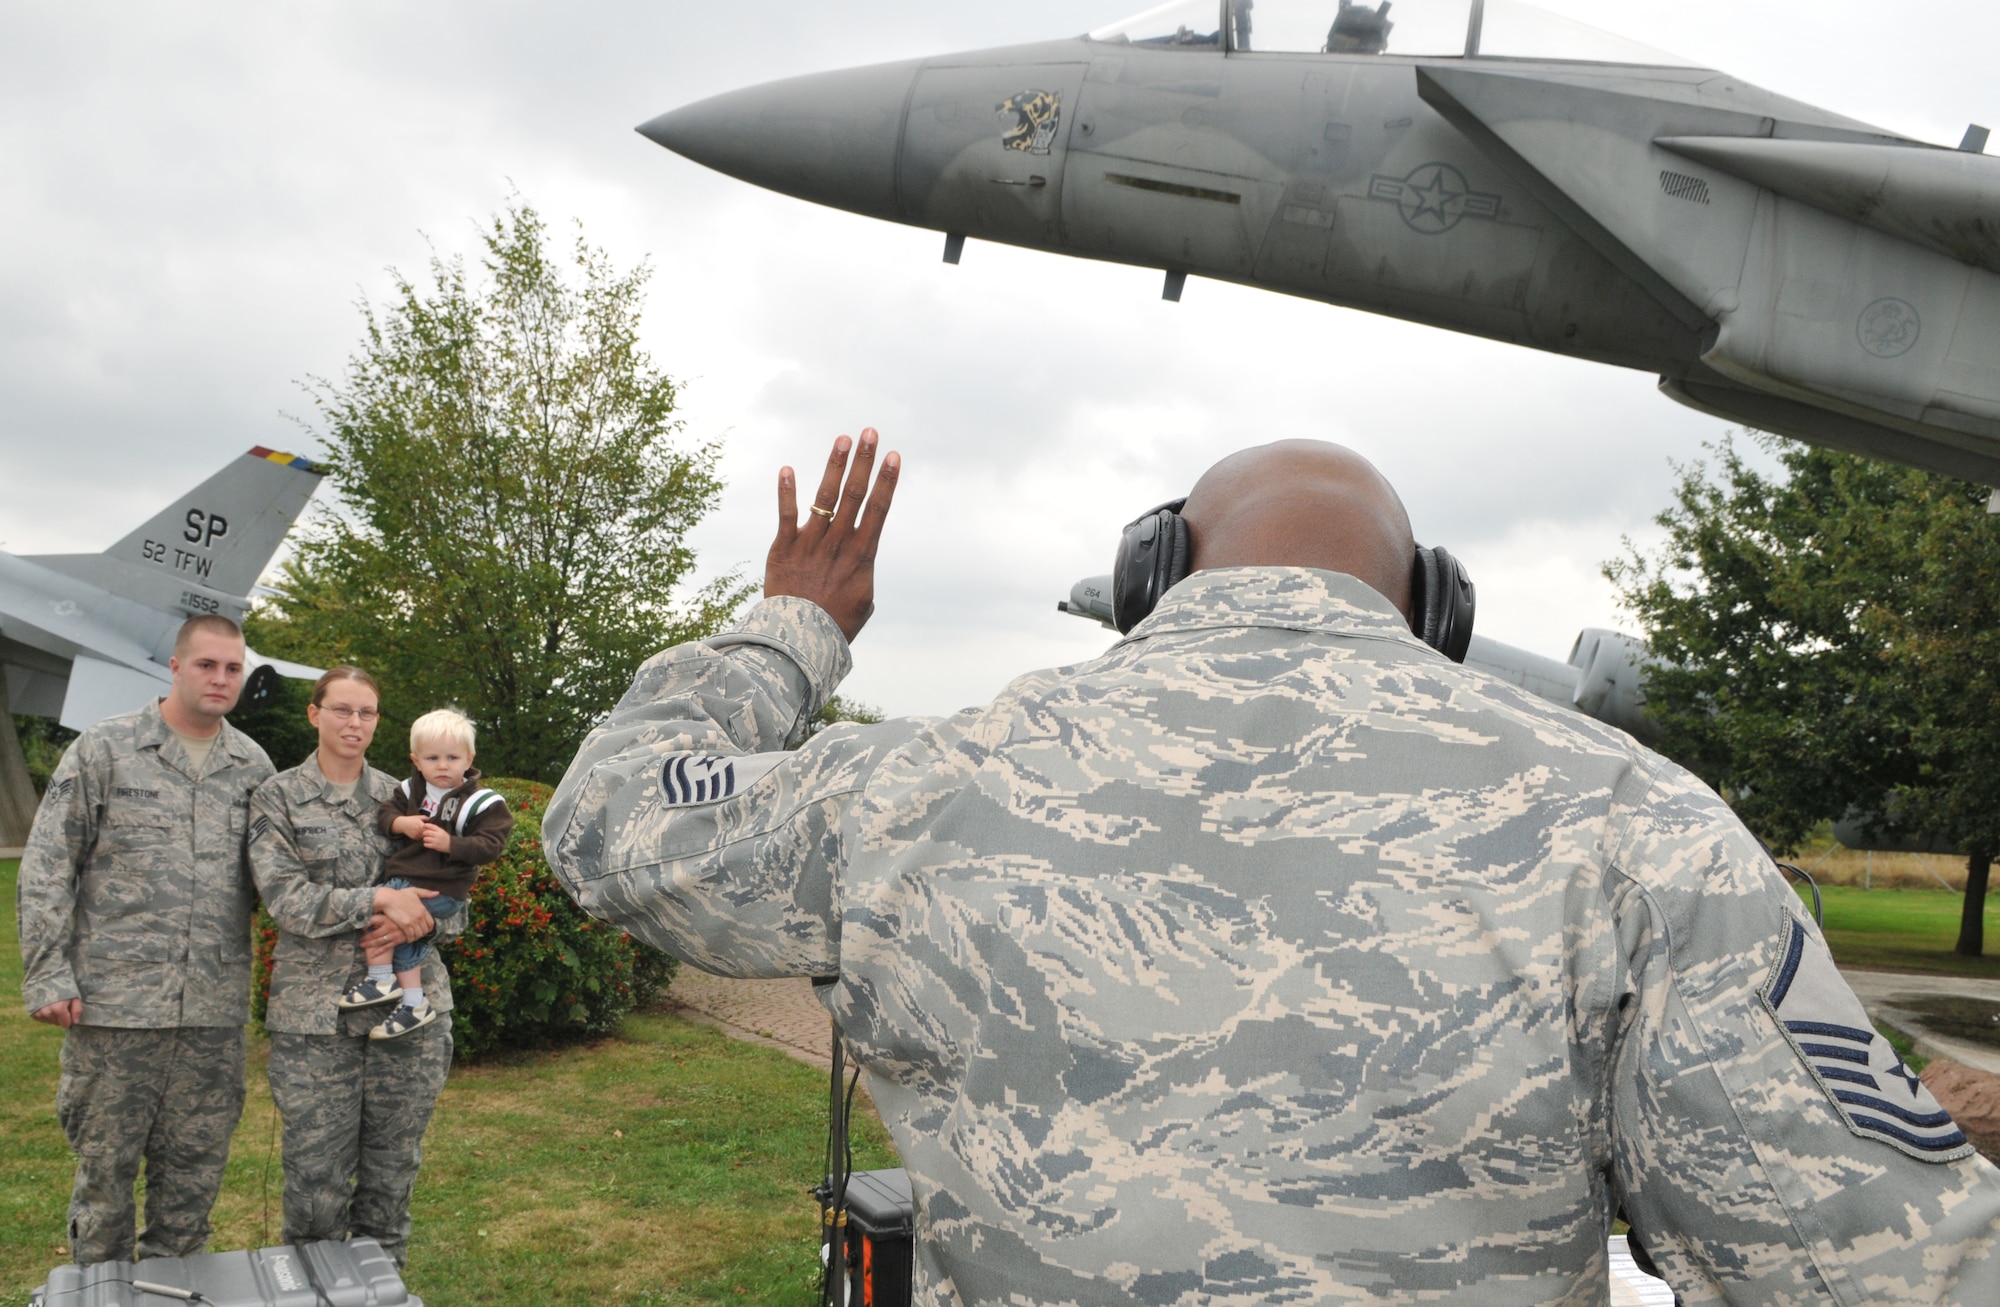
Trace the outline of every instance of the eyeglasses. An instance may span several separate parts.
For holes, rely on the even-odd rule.
[[[358,720],[364,724],[374,723],[381,714],[374,708],[355,708],[343,705],[324,707],[320,710],[343,723]]]

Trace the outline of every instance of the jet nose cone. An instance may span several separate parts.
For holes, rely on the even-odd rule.
[[[759,186],[810,201],[876,217],[896,217],[895,166],[905,107],[919,63],[905,62],[801,77],[730,92],[660,115],[637,128],[643,136],[698,163]]]

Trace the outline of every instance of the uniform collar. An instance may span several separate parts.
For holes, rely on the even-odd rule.
[[[1123,644],[1169,633],[1248,628],[1312,631],[1390,641],[1436,656],[1411,630],[1403,615],[1382,595],[1351,575],[1317,569],[1290,567],[1237,567],[1198,571],[1171,589],[1161,600],[1152,615],[1134,629]]]
[[[136,735],[136,749],[152,748],[165,750],[170,742],[178,742],[179,737],[165,721],[160,699],[154,699],[140,710],[138,729]],[[213,747],[220,750],[234,761],[244,761],[250,757],[248,739],[225,719],[213,743]]]
[[[164,748],[168,742],[177,738],[165,722],[159,698],[148,702],[140,711],[138,728],[136,732],[135,747],[140,749],[151,748]]]
[[[344,801],[336,792],[319,765],[317,748],[292,772],[292,784],[295,797],[306,800],[320,800],[331,806],[347,802],[364,801],[375,807],[384,801],[394,782],[386,775],[364,762],[362,774],[351,797]]]
[[[441,796],[441,800],[455,796],[466,797],[478,790],[483,776],[477,767],[468,768],[464,781],[457,787]],[[407,784],[407,792],[412,798],[421,799],[428,793],[428,782],[420,771],[413,768]]]

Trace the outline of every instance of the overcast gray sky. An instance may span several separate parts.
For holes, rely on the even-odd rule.
[[[558,223],[577,222],[622,265],[649,257],[656,271],[646,333],[658,364],[683,381],[690,434],[726,440],[727,498],[696,539],[707,571],[761,564],[778,463],[816,464],[831,437],[873,423],[907,458],[903,496],[882,556],[877,618],[860,641],[850,692],[895,712],[939,712],[988,698],[1014,673],[1099,652],[1107,633],[1052,611],[1076,578],[1107,570],[1119,525],[1236,447],[1289,435],[1341,439],[1373,458],[1403,491],[1421,537],[1461,553],[1479,584],[1483,633],[1561,658],[1579,628],[1620,620],[1599,567],[1666,504],[1673,471],[1725,428],[1657,396],[1654,379],[1200,280],[1178,306],[1159,301],[1159,274],[974,244],[960,268],[941,264],[938,236],[822,210],[708,173],[633,134],[637,122],[705,95],[801,72],[1078,33],[1145,6],[1044,0],[942,5],[911,0],[533,3],[357,0],[195,4],[4,1],[0,10],[0,545],[17,552],[94,551],[253,443],[312,453],[300,378],[337,374],[358,336],[357,302],[383,298],[390,266],[417,275],[431,249],[458,254],[514,189]],[[1967,0],[1549,1],[1547,6],[1823,106],[1925,139],[1955,145],[1968,120],[2000,124],[1999,9]]]

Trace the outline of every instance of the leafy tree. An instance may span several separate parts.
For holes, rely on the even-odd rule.
[[[1758,435],[1755,440],[1778,457],[1784,474],[1771,478],[1750,467],[1730,441],[1718,448],[1718,465],[1683,468],[1673,506],[1658,518],[1669,538],[1653,558],[1636,550],[1606,571],[1644,627],[1659,664],[1648,675],[1649,707],[1661,727],[1661,746],[1725,794],[1750,826],[1781,851],[1792,849],[1819,821],[1867,812],[1872,834],[1941,836],[1967,852],[1969,873],[1959,953],[1981,954],[1984,899],[1992,856],[2000,846],[2000,740],[1990,728],[2000,704],[2000,526],[1987,515],[1988,487]]]
[[[12,720],[37,797],[42,794],[68,746],[78,733],[63,727],[53,718],[14,715]]]
[[[731,574],[679,600],[696,563],[687,534],[720,498],[716,444],[683,445],[674,382],[656,369],[637,341],[646,267],[622,272],[580,237],[566,257],[554,249],[542,218],[519,202],[491,221],[474,274],[459,260],[432,259],[426,285],[398,277],[391,304],[363,307],[364,339],[340,380],[312,382],[337,506],[317,516],[283,573],[282,594],[257,625],[258,647],[316,663],[352,662],[372,670],[385,684],[382,766],[401,769],[402,729],[417,713],[454,703],[480,725],[479,763],[487,773],[556,780],[591,724],[618,700],[640,661],[664,646],[713,632],[752,589]]]
[[[312,683],[286,678],[281,680],[269,703],[257,710],[240,710],[230,715],[229,722],[260,745],[278,770],[286,770],[300,763],[318,748],[318,735],[306,716],[312,693]],[[254,645],[257,635],[250,636]],[[389,768],[394,773],[401,768]]]
[[[828,699],[817,716],[808,725],[804,739],[810,739],[830,726],[844,722],[875,724],[884,721],[884,715],[881,710],[858,700],[849,699],[839,695],[834,695]]]

